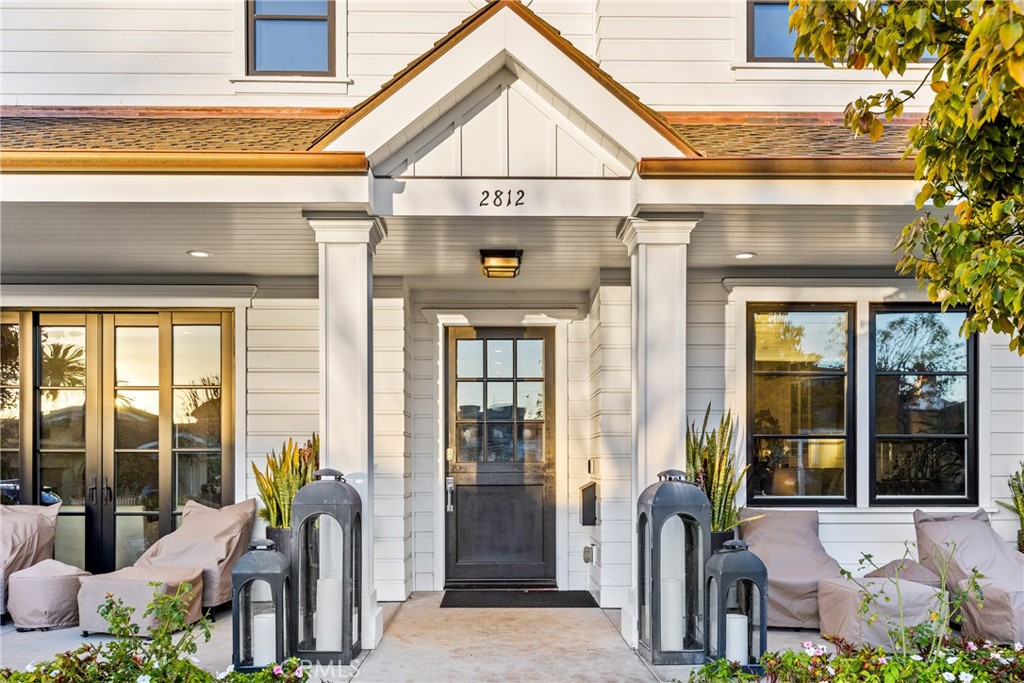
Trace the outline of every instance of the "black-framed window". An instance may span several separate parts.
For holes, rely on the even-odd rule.
[[[789,32],[788,23],[790,13],[789,0],[747,0],[747,61],[762,61],[795,62],[794,51],[796,33]]]
[[[334,76],[335,72],[335,0],[247,0],[247,74],[254,75]]]
[[[747,311],[748,453],[748,503],[759,505],[841,505],[853,503],[855,471],[853,376],[854,372],[854,306],[850,304],[751,304]]]
[[[958,332],[968,313],[962,310],[939,311],[935,306],[876,305],[871,307],[871,397],[870,462],[871,502],[876,505],[977,504],[976,392],[975,351],[974,338],[963,339]]]

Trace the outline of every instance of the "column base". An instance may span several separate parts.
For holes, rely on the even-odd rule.
[[[364,597],[365,599],[362,620],[362,625],[361,645],[363,650],[371,650],[377,648],[383,636],[383,609],[378,605],[376,589]]]
[[[627,594],[627,599],[625,604],[621,610],[621,618],[620,629],[622,637],[634,650],[638,644],[637,619],[637,595],[635,589],[630,588]]]

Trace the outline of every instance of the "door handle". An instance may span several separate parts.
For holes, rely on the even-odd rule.
[[[109,484],[109,479],[106,475],[103,478],[103,489],[104,501],[108,503],[113,501],[113,491]]]
[[[87,490],[86,496],[86,500],[87,504],[95,504],[96,500],[97,482],[97,476],[92,476],[92,484]]]
[[[454,512],[454,477],[446,477],[446,512]]]

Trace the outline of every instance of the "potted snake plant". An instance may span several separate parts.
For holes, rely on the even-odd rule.
[[[291,538],[291,504],[296,493],[305,485],[313,481],[314,474],[319,467],[319,437],[315,434],[302,446],[290,439],[282,445],[282,451],[279,456],[273,451],[267,457],[265,468],[261,472],[254,462],[252,465],[262,506],[258,514],[267,521],[266,535],[282,553],[290,556]]]
[[[711,552],[721,548],[725,542],[734,538],[736,527],[741,523],[736,498],[740,485],[749,468],[749,464],[739,467],[732,446],[735,424],[730,411],[723,415],[718,425],[708,431],[711,408],[709,403],[699,432],[695,421],[688,425],[686,439],[686,468],[689,477],[707,496],[711,504]]]
[[[1008,481],[1011,497],[1011,502],[999,500],[995,502],[1013,512],[1018,516],[1020,526],[1017,535],[1017,550],[1024,553],[1024,460],[1020,464],[1020,470],[1011,474]]]

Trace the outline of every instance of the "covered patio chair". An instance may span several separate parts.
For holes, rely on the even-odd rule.
[[[218,510],[192,501],[187,502],[178,529],[154,543],[133,565],[108,574],[81,578],[82,589],[79,595],[79,610],[83,632],[103,632],[107,624],[96,614],[109,592],[135,608],[133,619],[143,630],[153,624],[141,619],[147,604],[152,600],[154,589],[149,583],[157,582],[164,593],[173,594],[181,583],[188,583],[192,588],[185,594],[189,624],[199,619],[202,608],[211,608],[229,601],[231,594],[231,569],[247,548],[256,511],[256,500],[250,499]]]
[[[768,626],[780,627],[818,629],[820,624],[818,598],[818,582],[823,579],[839,578],[841,574],[840,566],[825,550],[818,537],[819,516],[816,510],[785,510],[744,508],[740,511],[741,519],[740,533],[752,552],[760,557],[768,569]]]
[[[947,563],[946,584],[966,589],[975,568],[982,575],[978,582],[983,596],[980,604],[973,595],[964,601],[962,631],[965,636],[985,638],[1001,644],[1024,642],[1024,554],[1016,551],[992,529],[986,513],[982,510],[968,515],[937,518],[919,510],[914,513],[919,556],[922,564],[938,574]]]
[[[11,574],[53,557],[55,531],[60,504],[45,506],[23,505],[0,506],[0,592],[0,614],[7,614],[7,583]]]

